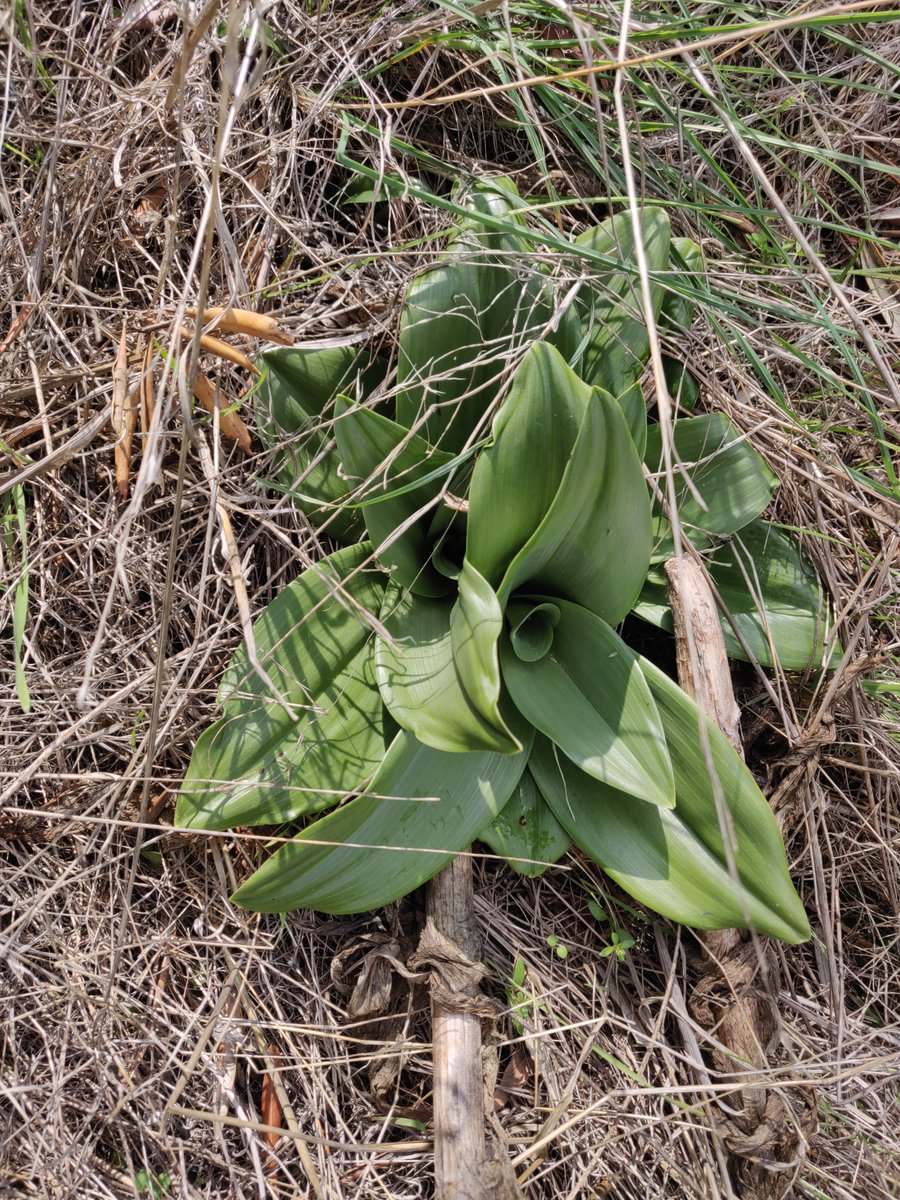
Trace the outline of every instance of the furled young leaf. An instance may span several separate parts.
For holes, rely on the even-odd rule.
[[[400,727],[413,733],[424,745],[446,752],[467,752],[481,750],[509,753],[521,750],[521,745],[509,732],[499,715],[495,699],[492,713],[488,704],[475,705],[465,689],[454,653],[452,628],[455,605],[451,598],[429,599],[391,588],[388,593],[381,620],[392,640],[378,638],[376,649],[376,675],[384,704]],[[499,695],[499,672],[497,668],[497,699]]]
[[[237,825],[272,824],[337,803],[346,793],[354,791],[375,770],[384,752],[382,708],[372,669],[372,632],[364,613],[378,613],[382,603],[385,576],[361,569],[372,548],[366,543],[335,552],[287,586],[253,624],[258,659],[293,713],[294,720],[249,663],[245,645],[232,657],[218,694],[224,715],[198,739],[176,806],[176,825],[222,830]]]
[[[502,855],[517,873],[530,877],[538,877],[551,865],[559,861],[571,844],[572,839],[562,827],[543,797],[530,770],[526,769],[510,799],[493,822],[478,836],[494,853]]]
[[[608,394],[595,387],[588,396],[583,419],[557,492],[538,528],[510,563],[497,592],[502,605],[518,589],[564,597],[590,610],[611,625],[620,622],[631,608],[650,564],[652,532],[649,494],[637,454],[620,407]],[[517,496],[531,481],[520,473],[505,480],[495,477],[498,488],[504,487],[510,504],[518,503]]]
[[[281,348],[260,355],[261,377],[254,391],[254,409],[258,430],[265,445],[276,450],[274,460],[276,480],[316,525],[327,525],[328,533],[342,540],[355,540],[365,532],[361,516],[353,510],[337,507],[350,491],[340,472],[340,459],[332,434],[333,404],[338,395],[368,394],[386,375],[386,364],[372,356],[370,349],[357,345]]]
[[[449,475],[440,471],[453,461],[453,456],[438,450],[399,424],[365,407],[352,407],[341,398],[336,405],[335,433],[345,473],[353,485],[360,486],[366,529],[382,564],[392,570],[392,581],[421,595],[435,597],[447,594],[451,589],[450,581],[436,570],[431,560],[433,548],[428,535],[433,514],[428,506],[448,483]]]
[[[467,557],[496,590],[502,606],[517,588],[561,596],[586,607],[612,623],[620,621],[632,606],[648,568],[651,545],[650,503],[640,464],[620,407],[604,391],[583,385],[554,348],[538,343],[525,357],[495,422],[493,443],[477,460],[470,489]]]
[[[451,642],[455,666],[464,691],[473,707],[493,730],[501,731],[507,742],[506,750],[519,749],[520,745],[509,732],[500,712],[502,684],[500,672],[498,645],[503,626],[503,615],[498,598],[488,583],[468,561],[464,561],[458,580],[459,593],[450,617]],[[495,748],[503,749],[499,743]]]
[[[389,748],[366,793],[308,827],[297,838],[281,847],[234,895],[233,902],[256,911],[281,912],[304,907],[330,913],[366,912],[407,894],[433,876],[480,835],[507,802],[524,770],[531,744],[531,735],[524,738],[524,749],[516,755],[445,753],[423,746],[412,734],[401,730]]]
[[[401,319],[398,368],[397,420],[420,431],[435,446],[455,452],[464,448],[496,397],[511,354],[543,334],[552,316],[552,293],[539,267],[528,262],[528,238],[486,228],[478,223],[478,210],[518,223],[515,189],[508,180],[487,189],[476,189],[468,201],[473,216],[465,219],[450,244],[448,256],[435,267],[416,276],[409,288]]]
[[[675,486],[680,523],[696,547],[708,544],[702,533],[725,535],[733,533],[760,515],[767,506],[778,485],[778,480],[762,458],[724,415],[716,413],[681,419],[674,426],[674,442],[676,469]],[[654,425],[649,428],[645,462],[652,472],[664,471],[660,426]],[[672,542],[667,520],[657,516],[658,542],[654,550],[654,561],[662,561],[672,555]],[[692,488],[688,487],[685,476],[691,480]],[[665,484],[661,481],[661,490],[665,493]]]
[[[723,734],[669,678],[642,658],[640,667],[657,701],[675,774],[676,806],[669,810],[641,803],[580,771],[547,740],[538,739],[529,764],[549,805],[577,844],[632,896],[665,916],[697,928],[754,927],[757,931],[793,943],[809,937],[809,924],[791,882],[778,824],[750,774]],[[733,833],[733,861],[740,883],[732,876],[723,843],[717,794],[727,810],[723,820]],[[713,784],[700,736],[700,719],[704,722],[717,789]]]
[[[570,603],[541,597],[512,603],[507,611],[515,637],[501,640],[501,667],[504,680],[516,709],[541,732],[554,741],[583,771],[651,805],[670,807],[675,799],[673,775],[660,718],[652,695],[638,665],[638,658],[606,623],[584,608]],[[521,626],[538,616],[543,624],[548,605],[557,609],[560,617],[553,629],[552,645],[543,657],[522,659],[516,648],[516,636],[521,637]]]
[[[574,244],[608,256],[613,260],[608,269],[589,274],[589,288],[583,290],[577,302],[587,344],[577,370],[586,382],[603,388],[616,398],[640,377],[649,355],[649,338],[644,317],[631,214],[625,211],[578,236]],[[641,212],[641,237],[646,257],[654,316],[659,314],[665,293],[661,278],[669,263],[670,231],[668,217],[662,209],[653,208]]]
[[[828,633],[827,608],[820,584],[813,570],[789,537],[764,521],[754,521],[704,556],[712,581],[757,662],[772,668],[777,661],[785,670],[803,670],[824,665],[825,640]],[[665,580],[654,572],[646,581],[634,611],[637,616],[669,631],[673,628]],[[720,619],[728,656],[744,660],[749,656],[724,615]],[[835,666],[840,652],[834,651],[827,665]]]
[[[470,485],[467,559],[496,591],[500,586],[511,561],[538,529],[558,492],[587,409],[591,391],[575,377],[556,350],[539,342],[524,356],[493,426],[493,445],[482,451],[476,462]]]

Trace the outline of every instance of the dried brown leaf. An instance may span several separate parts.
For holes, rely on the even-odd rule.
[[[218,406],[220,428],[223,436],[236,443],[243,453],[250,454],[252,448],[250,434],[240,415],[223,407],[221,397],[217,406],[217,390],[206,376],[198,373],[194,381],[193,390],[195,397],[205,411],[212,415]]]

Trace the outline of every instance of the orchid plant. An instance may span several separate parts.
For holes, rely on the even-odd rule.
[[[538,874],[575,844],[633,897],[674,920],[699,928],[746,926],[790,942],[806,939],[810,927],[791,881],[779,828],[752,775],[721,732],[665,672],[627,645],[619,629],[630,612],[665,628],[670,619],[662,564],[675,553],[670,498],[656,483],[663,467],[662,431],[650,419],[640,383],[651,347],[639,296],[632,218],[621,213],[574,240],[568,262],[530,265],[529,216],[511,183],[501,178],[474,187],[441,261],[414,279],[406,296],[393,362],[357,343],[280,349],[262,354],[262,378],[255,394],[257,424],[275,454],[275,485],[340,547],[288,584],[257,619],[253,631],[261,674],[243,646],[228,664],[219,691],[220,717],[198,739],[177,805],[176,823],[192,828],[277,827],[291,834],[235,893],[234,902],[267,913],[306,907],[334,914],[367,911],[408,894],[478,839],[525,874]],[[703,557],[731,616],[723,624],[730,653],[791,669],[823,665],[825,608],[818,582],[787,535],[760,519],[778,483],[768,466],[722,414],[691,415],[700,387],[685,363],[668,355],[663,364],[679,410],[670,452],[679,465],[674,498],[681,534]],[[689,328],[704,269],[699,246],[671,236],[664,212],[650,208],[640,223],[655,318],[671,346]]]

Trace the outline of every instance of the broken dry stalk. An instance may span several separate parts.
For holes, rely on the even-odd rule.
[[[419,956],[439,966],[432,973],[432,1027],[434,1090],[435,1175],[439,1200],[513,1200],[520,1195],[512,1168],[486,1136],[486,1099],[482,1054],[482,1026],[484,1001],[478,1002],[478,967],[482,949],[475,919],[471,856],[463,853],[439,873],[428,885],[426,936],[430,947],[420,946]],[[450,992],[445,982],[457,971],[467,972],[471,981],[459,980]]]
[[[739,1110],[729,1121],[724,1142],[740,1159],[737,1170],[743,1186],[741,1194],[763,1200],[782,1193],[783,1181],[774,1164],[797,1150],[796,1126],[779,1095],[766,1089],[761,1074],[768,1066],[765,1048],[774,1027],[771,1001],[762,994],[760,975],[766,948],[744,941],[738,929],[708,930],[700,936],[709,958],[693,990],[691,1006],[695,1015],[731,1053],[713,1052],[716,1067],[725,1074],[745,1079],[747,1083],[729,1098],[729,1105]],[[677,672],[680,685],[724,732],[738,753],[742,753],[739,707],[735,699],[722,631],[712,590],[701,563],[685,555],[665,564],[676,642]]]
[[[139,388],[140,392],[140,416],[141,432],[144,438],[143,447],[143,453],[146,454],[148,442],[147,438],[151,425],[155,406],[154,387],[152,367],[152,345],[149,341],[143,356]]]

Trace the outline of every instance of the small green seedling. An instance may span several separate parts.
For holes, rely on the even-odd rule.
[[[170,1193],[172,1182],[170,1175],[165,1172],[155,1175],[142,1168],[136,1172],[134,1179],[135,1192],[142,1197],[148,1197],[152,1200],[164,1200]]]
[[[561,943],[559,938],[555,935],[549,935],[546,940],[547,945],[553,950],[557,958],[564,959],[568,958],[569,951],[565,944]]]
[[[525,1032],[524,1019],[536,1012],[547,1013],[547,1006],[525,987],[527,975],[526,965],[522,957],[517,957],[512,974],[506,988],[512,1026],[518,1036]]]
[[[626,931],[622,929],[614,929],[611,933],[611,944],[599,950],[600,957],[608,957],[614,954],[620,962],[624,961],[628,950],[634,947],[635,939]]]

